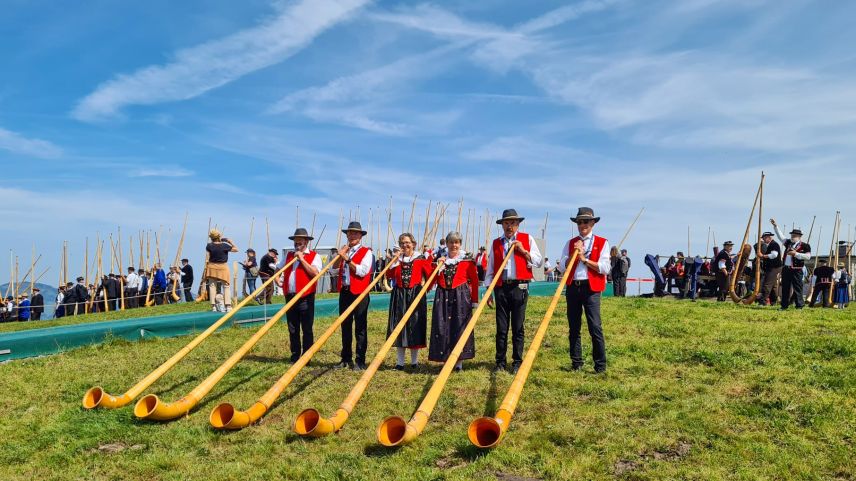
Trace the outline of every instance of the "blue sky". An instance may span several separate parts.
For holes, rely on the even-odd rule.
[[[524,228],[537,232],[549,211],[548,256],[555,257],[570,229],[568,218],[581,205],[591,206],[604,218],[597,231],[616,241],[642,206],[647,209],[627,246],[635,256],[685,249],[687,226],[691,226],[693,252],[703,250],[710,226],[718,240],[740,240],[761,169],[768,173],[764,214],[806,228],[816,214],[827,247],[835,209],[841,209],[845,225],[853,218],[856,133],[856,29],[856,3],[762,0],[651,0],[375,2],[365,0],[152,2],[92,1],[72,9],[52,1],[6,0],[0,22],[0,249],[17,253],[26,265],[34,241],[45,265],[56,266],[62,240],[70,242],[72,271],[79,271],[85,238],[122,229],[124,234],[167,226],[173,250],[185,211],[191,216],[186,252],[197,265],[209,216],[244,248],[254,215],[257,248],[268,216],[274,244],[283,245],[294,226],[296,204],[304,221],[317,212],[317,231],[326,223],[331,233],[341,210],[366,210],[393,201],[397,219],[414,197],[454,203],[459,197],[479,212],[515,207],[528,218]],[[0,279],[8,279],[8,260],[0,263]]]

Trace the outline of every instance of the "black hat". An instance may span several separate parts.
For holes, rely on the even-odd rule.
[[[80,276],[76,278],[76,281],[83,281],[84,279],[84,277],[82,276]]]
[[[818,263],[821,264],[828,264],[828,261],[824,259],[818,259]]]
[[[188,262],[189,264],[189,260],[187,258],[183,258],[182,260],[181,258],[181,262]]]
[[[525,218],[518,215],[515,209],[505,209],[502,214],[502,218],[498,219],[495,224],[501,224],[505,220],[517,220],[522,222]]]
[[[342,230],[342,232],[346,234],[350,231],[353,231],[360,232],[364,237],[367,233],[367,231],[363,230],[361,225],[360,222],[356,221],[351,221],[353,222],[349,222],[347,229]]]
[[[248,248],[246,251],[246,253],[251,253],[251,252],[255,254],[255,250],[251,248]]]
[[[795,235],[802,236],[803,234],[803,232],[799,229],[793,229],[790,233],[790,235]]]
[[[576,223],[579,220],[593,220],[596,224],[600,219],[600,217],[596,217],[592,208],[586,207],[580,207],[576,216],[571,218],[572,221]]]
[[[766,232],[764,232],[761,237],[768,237],[769,235],[771,238],[774,234],[768,231]]]
[[[311,236],[310,236],[308,232],[305,228],[297,228],[292,236],[289,237],[290,240],[294,240],[295,238],[300,237],[305,238],[311,241],[315,238]],[[365,235],[365,233],[362,234]]]
[[[270,253],[278,254],[278,253],[277,249],[273,248],[269,248],[268,251]]]
[[[35,292],[40,292],[40,289],[38,287],[34,287],[33,290]]]
[[[66,287],[72,287],[75,285],[71,282],[67,282],[66,285]]]
[[[135,268],[133,267],[128,267],[128,271],[130,272],[131,271],[135,271]]]
[[[735,244],[731,241],[728,241],[724,242],[723,246],[732,246]]]

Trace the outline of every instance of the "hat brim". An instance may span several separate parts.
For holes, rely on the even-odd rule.
[[[579,220],[592,220],[596,223],[600,221],[600,219],[602,218],[598,217],[578,216],[576,217],[571,217],[570,220],[575,223]]]
[[[496,224],[502,224],[503,221],[508,220],[516,220],[521,222],[526,219],[524,218],[526,217],[506,217],[496,221]]]
[[[342,230],[342,233],[346,234],[349,232],[360,232],[363,236],[367,235],[367,231],[355,229],[346,229]]]
[[[294,240],[297,238],[302,238],[310,240],[314,240],[314,237],[307,235],[306,236],[302,235],[294,235],[296,236],[291,236],[287,238],[290,240]]]

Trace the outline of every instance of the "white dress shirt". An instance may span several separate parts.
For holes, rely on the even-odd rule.
[[[374,257],[373,253],[370,249],[367,254],[363,258],[360,263],[356,265],[355,274],[360,277],[366,276],[370,272],[371,268],[374,264]],[[350,269],[346,264],[341,267],[344,271],[342,279],[342,286],[350,286]],[[347,259],[351,259],[362,246],[361,243],[357,245],[349,248],[347,255]]]
[[[127,289],[137,289],[140,287],[141,279],[139,275],[135,272],[127,274],[126,284]]]
[[[608,241],[605,241],[598,260],[597,261],[599,273],[605,275],[609,273],[611,266],[609,254],[610,248]],[[562,255],[557,265],[560,272],[564,272],[566,268],[566,264],[570,258],[569,254],[571,246],[570,244],[571,240],[568,240],[565,244],[562,251]],[[580,260],[575,271],[572,275],[573,280],[588,280],[588,267]],[[582,237],[584,257],[589,258],[591,254],[594,238],[594,234],[590,233],[587,237]]]
[[[784,260],[784,266],[789,267],[793,266],[793,257],[805,261],[811,258],[811,253],[796,253],[795,256],[791,256],[785,255]],[[780,242],[784,245],[786,239],[781,231],[778,226],[774,226],[775,233]],[[794,247],[798,246],[802,243],[796,243]]]
[[[767,252],[764,256],[769,259],[775,259],[780,257],[780,253],[779,251],[774,249]],[[766,245],[768,248],[771,247],[771,243]]]
[[[529,238],[529,252],[532,259],[526,263],[529,268],[541,267],[542,256],[533,236],[530,234],[526,234]],[[490,284],[495,274],[494,269],[494,253],[491,242],[491,247],[488,254],[488,259],[487,268],[485,274],[485,285]],[[513,259],[509,259],[505,266],[506,280],[517,280],[516,263]],[[507,253],[511,243],[516,240],[519,233],[516,233],[512,238],[502,237],[498,238],[503,244],[504,252]]]
[[[293,266],[288,279],[287,280],[287,287],[285,292],[288,294],[296,294],[298,290],[296,286],[296,270],[301,267],[298,259]],[[316,268],[319,272],[323,267],[321,256],[316,253],[315,257],[311,263],[312,267]],[[280,265],[276,266],[276,270],[278,270],[284,266],[287,256],[284,256],[282,261],[280,261]],[[304,255],[311,253],[308,245],[303,251]]]

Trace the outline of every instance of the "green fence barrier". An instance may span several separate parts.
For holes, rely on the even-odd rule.
[[[109,338],[118,338],[134,341],[151,337],[174,337],[188,334],[206,329],[219,319],[223,314],[212,312],[197,312],[181,314],[90,323],[27,330],[0,334],[0,361],[52,354],[82,346],[102,343]],[[284,305],[275,303],[274,305],[246,307],[237,312],[230,322],[222,327],[254,325],[266,321]],[[338,298],[317,300],[315,306],[316,318],[338,316]],[[535,282],[530,284],[530,296],[550,296],[555,292],[556,282]],[[387,310],[389,305],[389,294],[371,294],[370,310]],[[606,295],[610,295],[612,286],[609,286]]]

